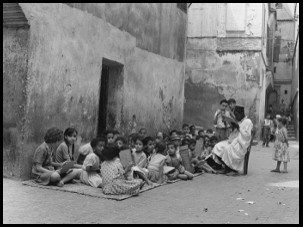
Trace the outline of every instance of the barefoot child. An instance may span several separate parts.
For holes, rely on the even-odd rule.
[[[288,147],[289,147],[287,134],[286,123],[286,119],[282,118],[278,118],[277,121],[277,128],[275,134],[276,140],[275,138],[274,147],[275,151],[274,152],[273,158],[276,162],[277,161],[276,169],[275,169],[270,172],[280,172],[280,169],[281,162],[283,162],[284,166],[284,170],[282,171],[281,172],[286,173],[287,173],[287,162],[291,161],[290,160],[289,152]]]
[[[140,189],[144,184],[141,179],[137,179],[127,180],[127,177],[129,169],[124,170],[119,158],[115,155],[118,151],[117,146],[111,146],[109,147],[105,147],[102,153],[103,157],[104,155],[105,161],[101,165],[102,188],[103,193],[106,194],[116,195],[123,194],[128,194],[135,195],[139,194]]]
[[[192,180],[193,178],[193,174],[185,170],[184,165],[183,167],[181,157],[177,157],[176,152],[177,146],[173,141],[169,141],[167,145],[168,150],[168,154],[166,157],[166,165],[169,166],[173,167],[175,168],[174,172],[171,173],[167,175],[169,180],[174,180],[178,178],[184,180]]]
[[[91,146],[93,150],[93,153],[88,154],[86,157],[82,166],[82,171],[79,177],[82,183],[86,184],[96,188],[101,187],[102,181],[101,175],[99,174],[100,170],[100,156],[103,154],[101,153],[104,148],[103,141],[97,138],[91,141]]]

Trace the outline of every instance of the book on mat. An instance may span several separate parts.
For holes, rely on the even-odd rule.
[[[182,159],[182,163],[185,169],[190,172],[193,173],[193,168],[191,164],[191,161],[189,155],[189,150],[187,145],[183,146],[181,146],[180,149],[180,155]]]
[[[134,165],[134,162],[132,154],[130,149],[124,149],[126,150],[122,150],[119,152],[119,156],[122,166],[125,168],[131,165]]]
[[[73,161],[67,161],[63,163],[61,168],[60,169],[60,174],[64,174],[74,167],[75,162]]]

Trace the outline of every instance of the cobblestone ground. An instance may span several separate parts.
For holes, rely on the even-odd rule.
[[[95,198],[87,196],[65,192],[30,187],[21,185],[21,182],[3,178],[3,223],[231,223],[299,223],[299,147],[297,142],[290,142],[291,161],[289,165],[289,173],[285,174],[279,173],[273,173],[269,171],[275,167],[275,163],[272,159],[273,145],[269,148],[263,148],[259,145],[253,146],[249,164],[249,171],[247,176],[230,177],[221,175],[204,174],[189,182],[185,181],[163,186],[143,193],[138,196],[122,201],[117,201]],[[245,203],[252,200],[253,204]]]

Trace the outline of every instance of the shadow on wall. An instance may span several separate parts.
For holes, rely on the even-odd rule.
[[[215,111],[219,108],[219,104],[222,99],[226,98],[218,92],[218,88],[207,85],[202,83],[196,84],[192,83],[189,79],[185,83],[185,93],[184,116],[184,123],[194,124],[199,126],[203,126],[205,129],[209,128],[213,128],[213,120]]]

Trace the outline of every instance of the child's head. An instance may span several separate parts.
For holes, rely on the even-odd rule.
[[[141,128],[139,131],[139,136],[143,138],[145,138],[147,133],[147,132],[146,128]]]
[[[181,139],[179,135],[177,133],[176,135],[172,135],[170,139],[176,146],[180,146],[181,144]]]
[[[105,138],[95,138],[91,140],[90,144],[95,154],[99,156],[99,157],[102,156],[102,151],[104,148],[106,140]]]
[[[155,147],[155,139],[153,137],[149,136],[148,135],[145,139],[144,137],[143,144],[145,148],[145,151],[149,154],[151,154],[153,151]]]
[[[166,145],[166,144],[162,142],[155,145],[156,154],[157,153],[164,155],[165,155]]]
[[[174,129],[175,130],[170,131],[170,137],[175,136],[179,135],[178,134],[178,131]]]
[[[270,119],[270,114],[268,112],[266,115],[266,119]]]
[[[184,138],[181,142],[181,146],[189,145],[189,143],[190,139],[186,138]]]
[[[44,141],[49,144],[56,149],[62,141],[64,137],[63,135],[63,131],[58,128],[54,127],[48,129],[44,137]]]
[[[117,137],[115,141],[118,148],[121,149],[122,149],[122,146],[123,148],[126,144],[127,143],[125,138],[121,136]]]
[[[190,139],[189,141],[188,148],[192,151],[196,150],[195,149],[196,144],[196,140],[194,139]]]
[[[198,137],[200,138],[204,138],[205,134],[204,129],[200,129],[198,132]]]
[[[211,146],[215,146],[216,143],[218,143],[218,139],[217,136],[211,136],[209,140],[209,144],[210,142]]]
[[[214,133],[212,129],[207,129],[206,131],[206,135],[210,136],[209,137],[213,135]]]
[[[102,151],[102,158],[103,156],[104,160],[109,161],[113,160],[114,158],[118,157],[119,153],[119,148],[116,146],[112,144],[108,144],[110,145],[106,145]]]
[[[189,134],[190,130],[189,125],[187,124],[183,124],[182,129],[183,133],[185,134]]]
[[[173,155],[175,155],[177,146],[175,145],[173,141],[169,141],[167,144],[168,154],[172,156]]]
[[[191,125],[189,128],[190,130],[190,132],[193,136],[196,132],[196,128],[195,125]]]
[[[135,146],[136,152],[142,152],[143,148],[143,138],[141,136],[137,136],[134,140],[135,142]]]
[[[225,99],[224,99],[220,101],[220,109],[223,111],[225,111],[228,106],[228,101]]]
[[[114,134],[113,130],[107,130],[106,132],[107,144],[113,144],[115,140],[114,139]]]
[[[160,133],[158,133],[155,139],[155,144],[157,144],[163,142],[164,138],[162,132],[160,136],[159,134]]]
[[[156,137],[158,137],[162,139],[163,141],[164,137],[164,136],[162,132],[158,132]]]
[[[77,135],[78,133],[76,129],[72,127],[67,128],[64,132],[64,141],[65,141],[67,145],[73,145],[77,139]]]

